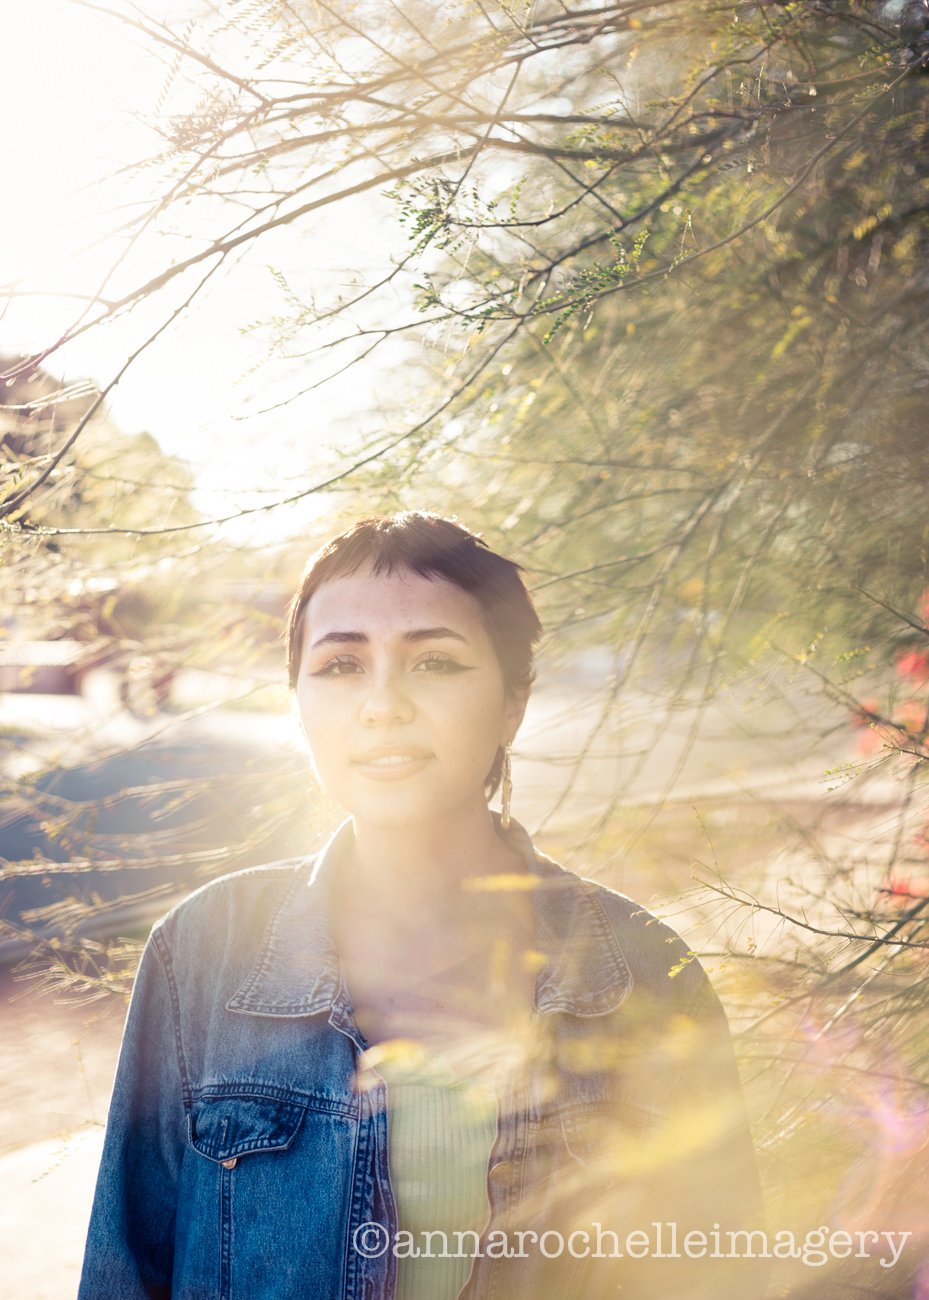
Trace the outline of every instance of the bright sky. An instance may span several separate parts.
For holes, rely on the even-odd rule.
[[[0,112],[7,128],[3,156],[7,198],[0,209],[0,284],[14,282],[31,293],[14,301],[0,319],[0,353],[26,353],[43,348],[86,309],[79,295],[98,293],[125,242],[111,232],[160,193],[158,172],[131,167],[157,153],[161,142],[152,124],[161,97],[161,113],[190,106],[183,80],[170,65],[170,54],[159,52],[116,21],[86,9],[75,0],[19,0],[4,12],[5,66],[0,85]],[[199,504],[216,515],[259,501],[253,491],[300,490],[323,448],[351,440],[369,397],[352,374],[307,397],[302,403],[267,415],[254,414],[300,386],[270,362],[260,338],[242,332],[241,325],[282,308],[268,265],[297,266],[309,284],[328,286],[358,267],[359,248],[381,248],[370,203],[352,216],[340,211],[338,224],[297,243],[287,230],[221,273],[195,308],[134,363],[109,400],[112,417],[127,432],[149,429],[168,452],[190,459],[204,488]],[[132,350],[163,318],[171,303],[166,298],[68,344],[47,363],[53,375],[107,382]],[[103,295],[163,269],[168,239],[155,237],[133,252]],[[139,8],[158,18],[170,16],[179,30],[194,0],[146,0]]]
[[[117,249],[114,241],[101,239],[119,219],[119,207],[141,196],[131,179],[112,175],[133,160],[146,158],[158,147],[157,135],[136,116],[149,110],[166,78],[163,63],[130,39],[125,30],[67,0],[34,0],[10,7],[4,17],[6,60],[0,87],[0,107],[6,127],[3,154],[8,197],[0,212],[0,281],[36,291],[39,296],[20,298],[8,309],[0,326],[0,346],[11,352],[37,349],[82,310],[79,299],[56,298],[55,293],[86,293],[100,283]],[[51,366],[78,375],[82,366],[98,380],[106,370],[106,355],[100,344],[75,344]],[[132,401],[121,396],[116,409],[132,409]]]

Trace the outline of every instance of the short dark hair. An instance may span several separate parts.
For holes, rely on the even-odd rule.
[[[531,597],[521,577],[522,567],[492,550],[481,538],[451,519],[429,513],[412,511],[364,519],[327,543],[309,562],[298,589],[289,606],[287,629],[287,664],[291,689],[296,685],[303,645],[305,611],[313,594],[327,581],[351,575],[366,564],[376,575],[406,569],[421,576],[441,578],[460,587],[478,602],[485,627],[499,661],[506,689],[514,695],[528,693],[534,678],[534,646],[543,631]],[[499,783],[503,751],[499,752],[486,782],[490,794]]]

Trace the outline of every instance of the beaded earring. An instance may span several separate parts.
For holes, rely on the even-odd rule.
[[[501,825],[504,830],[508,829],[510,825],[510,814],[512,793],[511,744],[507,743],[504,747],[501,777]]]

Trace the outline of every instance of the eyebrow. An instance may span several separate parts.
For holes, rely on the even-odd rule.
[[[402,641],[416,643],[427,640],[448,638],[467,643],[467,638],[461,634],[449,628],[440,626],[409,630],[402,634]],[[313,642],[311,648],[315,649],[326,644],[332,644],[366,643],[370,640],[366,633],[355,631],[332,631]]]

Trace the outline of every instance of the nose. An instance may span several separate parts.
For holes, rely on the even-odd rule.
[[[410,721],[413,715],[412,703],[408,694],[405,690],[401,674],[394,671],[387,670],[370,675],[366,684],[368,688],[361,707],[361,720],[363,725],[371,727]]]

